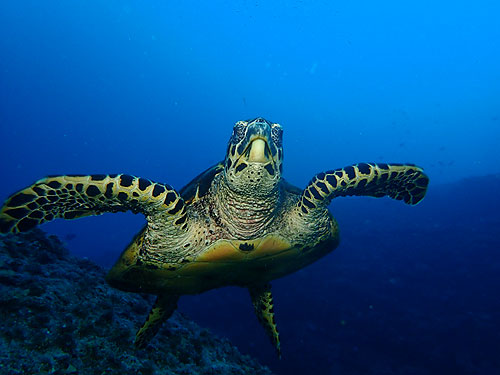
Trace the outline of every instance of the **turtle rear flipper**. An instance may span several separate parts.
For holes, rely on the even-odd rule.
[[[397,200],[402,200],[406,203],[412,205],[416,204],[424,198],[429,181],[428,177],[424,174],[422,169],[413,165],[391,164],[361,163],[347,167],[328,171],[317,174],[303,191],[298,204],[303,213],[307,213],[318,206],[327,205],[334,198],[340,196],[366,196],[379,197],[388,196]]]
[[[249,291],[256,316],[268,335],[277,352],[279,358],[281,358],[281,354],[279,334],[274,318],[273,303],[270,284],[266,284],[267,285],[249,287]]]
[[[69,175],[47,177],[12,195],[5,203],[0,212],[0,233],[14,233],[27,231],[42,223],[50,221],[57,218],[72,219],[93,215],[98,215],[108,212],[119,212],[130,211],[143,214],[147,217],[156,214],[165,212],[173,218],[175,224],[184,227],[186,219],[183,199],[171,186],[153,182],[147,179],[124,174],[118,175],[83,175],[79,176]]]
[[[141,349],[146,347],[152,338],[156,335],[162,324],[165,321],[171,316],[177,307],[177,302],[180,296],[174,295],[159,295],[143,326],[139,330],[136,335],[136,338],[134,343],[137,348]]]

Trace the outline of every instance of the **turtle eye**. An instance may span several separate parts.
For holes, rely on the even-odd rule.
[[[245,125],[241,123],[237,123],[234,127],[233,130],[232,139],[232,143],[236,144],[237,143],[238,143],[244,138],[245,134]]]
[[[283,132],[282,128],[278,126],[274,126],[271,130],[271,137],[274,143],[277,147],[281,147],[282,145],[282,136]]]

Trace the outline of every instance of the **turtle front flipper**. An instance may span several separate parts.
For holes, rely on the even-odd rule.
[[[169,318],[177,308],[177,302],[180,296],[174,295],[159,295],[143,326],[139,330],[136,335],[136,338],[134,343],[137,348],[145,348],[150,341],[158,332],[163,322]]]
[[[274,319],[273,302],[270,283],[262,286],[248,287],[256,316],[270,338],[277,351],[278,357],[281,358],[279,333]]]
[[[333,198],[340,196],[366,196],[379,197],[388,196],[397,200],[402,200],[406,203],[412,205],[416,204],[424,198],[429,181],[428,177],[424,174],[422,169],[413,165],[391,164],[361,163],[354,165],[320,173],[314,176],[302,193],[298,205],[304,214],[320,205],[328,205]]]
[[[147,179],[121,174],[121,175],[55,176],[47,177],[36,182],[32,185],[12,195],[5,203],[0,212],[0,233],[14,233],[27,231],[42,223],[50,221],[57,218],[72,219],[93,215],[98,215],[108,212],[119,212],[130,211],[143,214],[147,217],[151,215],[165,212],[171,217],[175,224],[185,228],[186,220],[183,199],[171,186],[153,182]]]

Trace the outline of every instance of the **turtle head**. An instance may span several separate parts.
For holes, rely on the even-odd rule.
[[[278,124],[272,123],[260,117],[253,120],[243,121],[238,121],[234,126],[232,135],[229,141],[225,162],[224,174],[231,189],[240,192],[251,192],[252,195],[266,195],[273,191],[280,180],[282,171],[283,152],[282,145],[282,127]]]

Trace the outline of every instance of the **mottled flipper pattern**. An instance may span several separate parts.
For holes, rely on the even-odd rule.
[[[174,216],[175,224],[184,227],[186,219],[183,200],[175,190],[168,185],[153,182],[148,179],[122,174],[121,175],[57,176],[47,177],[12,195],[5,203],[0,212],[0,233],[10,232],[14,233],[27,231],[42,223],[58,218],[73,219],[91,215],[97,215],[107,212],[119,212],[130,211],[148,216],[160,212],[165,212]]]
[[[320,173],[313,177],[303,192],[298,205],[304,214],[320,205],[328,204],[335,197],[353,195],[379,197],[388,196],[397,200],[402,200],[406,203],[412,205],[416,204],[424,198],[429,181],[428,177],[424,174],[421,168],[413,165],[391,164],[361,163],[354,165]]]
[[[146,321],[136,334],[135,345],[138,348],[145,348],[152,338],[156,335],[162,324],[166,320],[171,316],[177,307],[177,302],[180,296],[174,295],[159,295]]]
[[[274,317],[273,302],[270,285],[268,284],[262,286],[249,288],[249,290],[255,312],[259,321],[266,331],[277,351],[279,357],[281,358],[280,342],[279,335]]]

